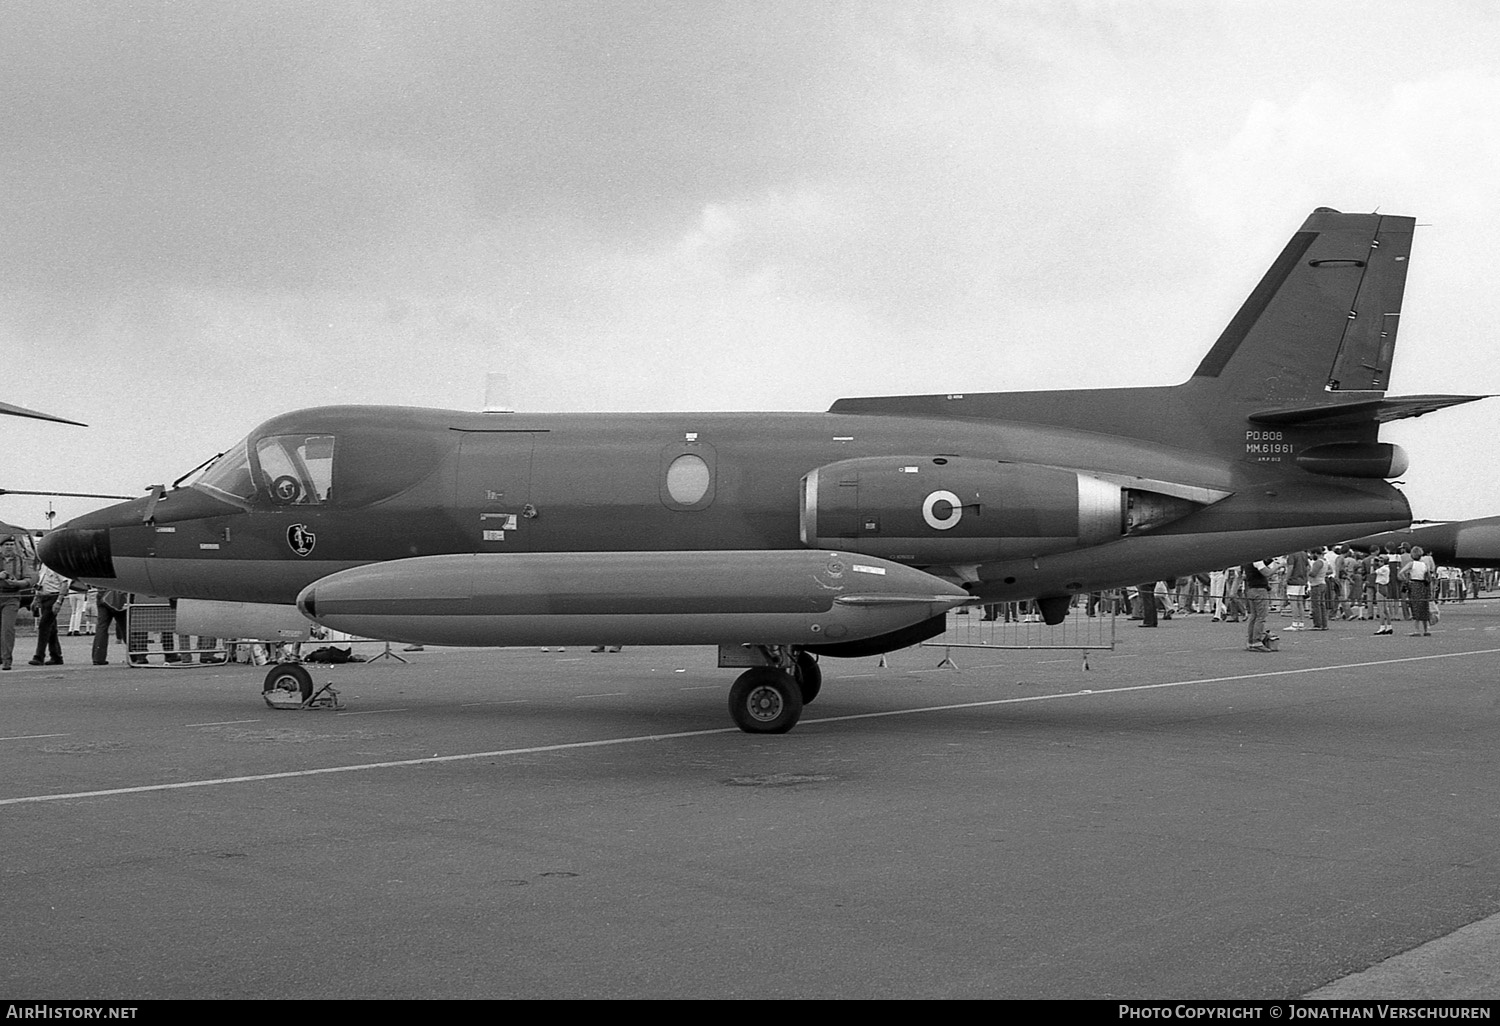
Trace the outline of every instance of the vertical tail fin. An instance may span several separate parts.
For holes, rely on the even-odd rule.
[[[1411,217],[1345,213],[1319,207],[1296,232],[1195,371],[1194,378],[1216,382],[1226,400],[1305,400],[1324,391],[1384,391],[1388,384],[1415,221]]]
[[[986,418],[1077,428],[1264,462],[1268,458],[1250,442],[1274,432],[1277,454],[1316,444],[1376,445],[1380,424],[1484,397],[1436,395],[1386,398],[1415,220],[1409,217],[1346,213],[1318,207],[1295,234],[1226,327],[1189,380],[1178,386],[882,397],[838,400],[830,412]],[[1371,476],[1373,469],[1352,464],[1353,450],[1324,450],[1321,473]],[[1394,467],[1386,446],[1358,452]]]

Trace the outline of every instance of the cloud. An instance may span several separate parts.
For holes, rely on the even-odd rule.
[[[1303,216],[1317,204],[1417,214],[1422,220],[1396,361],[1399,388],[1437,391],[1500,378],[1487,338],[1500,298],[1484,279],[1495,218],[1497,19],[1484,5],[1106,3],[686,2],[248,2],[231,6],[56,3],[9,6],[0,44],[0,208],[0,345],[27,374],[6,399],[45,409],[89,407],[95,424],[69,466],[105,478],[125,459],[188,466],[270,414],[331,401],[478,407],[487,372],[508,372],[519,407],[537,409],[816,409],[845,394],[1165,383],[1186,376]],[[16,468],[40,479],[47,461],[23,444]]]
[[[1462,68],[1422,81],[1397,83],[1382,91],[1356,85],[1311,84],[1289,104],[1255,100],[1239,129],[1219,147],[1185,152],[1179,169],[1197,212],[1227,236],[1239,235],[1266,210],[1331,205],[1352,210],[1422,205],[1429,215],[1440,209],[1466,210],[1488,215],[1496,210],[1495,192],[1475,176],[1500,160],[1500,75]]]
[[[1500,199],[1489,185],[1500,159],[1500,75],[1472,68],[1459,68],[1418,80],[1396,82],[1384,89],[1314,83],[1285,105],[1265,100],[1254,102],[1240,126],[1220,146],[1186,152],[1178,170],[1195,210],[1224,246],[1257,234],[1269,211],[1306,211],[1317,205],[1415,215],[1418,223],[1393,382],[1403,388],[1443,388],[1438,379],[1490,381],[1500,386],[1500,356],[1489,346],[1451,346],[1500,319],[1500,300],[1485,284],[1488,277],[1488,237],[1500,214]],[[1449,344],[1443,364],[1413,360],[1417,342]],[[1462,296],[1462,309],[1440,296]]]

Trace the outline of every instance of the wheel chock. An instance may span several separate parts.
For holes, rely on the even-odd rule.
[[[330,681],[303,701],[299,693],[275,689],[263,693],[263,698],[268,706],[275,709],[303,710],[327,710],[338,711],[347,708]]]

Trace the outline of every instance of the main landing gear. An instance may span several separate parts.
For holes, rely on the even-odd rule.
[[[786,733],[798,722],[804,705],[814,700],[821,689],[821,671],[815,656],[805,651],[779,646],[761,646],[769,664],[748,669],[736,679],[730,691],[729,706],[731,717],[741,730],[751,733]]]

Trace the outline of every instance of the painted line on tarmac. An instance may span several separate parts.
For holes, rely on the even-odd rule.
[[[1392,665],[1404,663],[1500,653],[1500,648],[1450,653],[1443,653],[1313,667],[1269,671],[1210,678],[1202,678],[1101,689],[1086,689],[1063,693],[977,701],[911,709],[855,714],[800,721],[800,726],[928,712],[944,711],[1117,694],[1196,685],[1223,683],[1281,676],[1289,676],[1330,671]]]
[[[29,735],[18,736],[0,737],[0,741],[53,738],[57,737],[70,736],[69,734],[63,733],[57,733],[53,734]]]
[[[247,719],[228,721],[217,721],[202,723],[198,723],[183,725],[186,727],[198,727],[218,725],[231,725],[247,723],[260,722],[259,718],[254,719]]]
[[[661,741],[739,732],[737,726],[709,729],[548,745],[446,756],[439,756],[271,773],[69,793],[31,796],[0,799],[0,807],[4,806],[197,788],[381,769],[421,766],[501,757],[613,746],[652,741]]]
[[[727,727],[556,744],[444,756],[438,756],[251,775],[79,792],[28,796],[0,799],[0,807],[48,802],[198,788],[394,768],[472,761],[481,759],[607,747],[736,733],[739,727]],[[1168,688],[1239,681],[1423,661],[1500,653],[1499,648],[1455,653],[1443,653],[1391,659],[1166,682],[1105,689],[1087,689],[1064,693],[989,700],[802,720],[802,727],[857,720],[1075,698],[1104,696]]]

